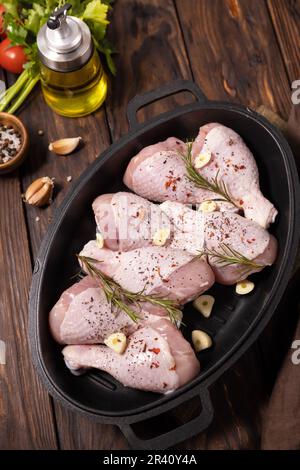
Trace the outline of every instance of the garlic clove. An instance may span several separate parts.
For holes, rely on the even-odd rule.
[[[104,239],[101,233],[99,232],[97,232],[96,235],[96,243],[99,248],[102,249],[104,245]]]
[[[127,345],[127,339],[124,333],[119,332],[111,334],[108,338],[104,339],[104,344],[114,351],[119,354],[123,354],[126,349]]]
[[[154,235],[152,240],[154,245],[157,246],[161,246],[165,245],[166,241],[169,239],[170,235],[170,228],[161,228],[163,229],[158,229],[156,233]]]
[[[211,200],[208,200],[201,203],[198,210],[202,212],[208,213],[216,211],[218,207],[217,206],[216,202]]]
[[[208,318],[211,314],[215,299],[213,296],[209,295],[202,295],[200,296],[194,300],[193,305],[204,317]]]
[[[194,167],[197,169],[203,168],[204,166],[208,164],[211,159],[212,154],[211,153],[210,151],[206,151],[206,152],[201,153],[195,158],[194,163]]]
[[[253,282],[246,279],[238,282],[235,289],[236,293],[240,295],[244,295],[249,293],[254,290],[255,285]]]
[[[50,203],[52,199],[52,195],[53,191],[54,183],[52,179],[48,177],[41,177],[32,182],[27,189],[23,197],[24,201],[29,204],[40,207]]]
[[[81,137],[77,137],[73,138],[68,138],[60,139],[54,142],[50,143],[48,149],[52,152],[53,152],[58,155],[67,155],[73,152],[77,147],[82,139]]]
[[[192,333],[192,340],[195,351],[197,352],[210,348],[212,345],[212,341],[210,336],[205,332],[201,330],[194,330]]]

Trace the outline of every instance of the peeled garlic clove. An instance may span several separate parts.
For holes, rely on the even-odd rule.
[[[195,351],[198,352],[202,350],[204,350],[212,346],[212,341],[209,335],[205,332],[201,330],[194,330],[192,333],[192,340]]]
[[[249,293],[254,290],[255,285],[253,282],[246,279],[242,281],[239,281],[236,285],[236,290],[235,288],[236,293],[240,295],[244,295]]]
[[[53,191],[54,183],[52,179],[48,177],[41,177],[32,182],[27,189],[23,197],[24,201],[29,204],[39,207],[50,203],[52,199],[52,195]]]
[[[211,153],[210,151],[206,151],[206,152],[201,153],[195,158],[194,163],[194,167],[197,169],[203,168],[204,166],[208,164],[211,159]]]
[[[194,300],[193,305],[203,316],[207,318],[210,316],[215,300],[213,296],[209,295],[201,295],[196,299]]]
[[[102,249],[104,245],[104,239],[101,233],[97,232],[96,237],[96,243],[99,248]]]
[[[75,150],[79,143],[82,139],[81,137],[76,137],[74,138],[66,138],[58,140],[49,144],[49,147],[48,147],[51,152],[53,152],[58,155],[67,155],[71,153]]]
[[[153,237],[153,244],[157,246],[161,246],[165,245],[166,241],[169,239],[170,235],[170,229],[168,228],[164,228],[157,230]]]
[[[215,201],[208,200],[201,203],[199,207],[199,211],[205,212],[208,213],[213,212],[217,210],[217,205]]]
[[[111,334],[107,339],[104,340],[104,344],[119,354],[123,354],[126,349],[127,343],[127,339],[124,333],[119,332]]]

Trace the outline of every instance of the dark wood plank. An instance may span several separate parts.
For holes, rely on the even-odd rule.
[[[267,0],[267,2],[280,47],[284,60],[285,65],[291,82],[300,78],[300,52],[299,48],[300,38],[300,30],[299,26],[300,12],[300,0]]]
[[[108,117],[114,139],[127,132],[127,123],[125,117],[125,111],[128,100],[136,94],[147,91],[175,78],[189,78],[191,75],[188,62],[180,33],[171,2],[164,2],[134,1],[125,1],[116,3],[113,20],[112,37],[120,53],[118,58],[119,74],[113,86],[113,92],[108,103]],[[257,448],[259,440],[259,424],[257,418],[257,402],[261,403],[263,394],[254,379],[259,376],[259,383],[263,383],[262,372],[258,366],[259,360],[255,347],[248,355],[243,358],[233,371],[225,375],[212,392],[216,415],[213,425],[208,431],[181,445],[180,448]],[[189,24],[189,35],[199,41],[206,39],[204,30],[208,18],[193,10],[194,2],[182,2],[181,6],[197,25],[193,31],[194,23]],[[215,71],[211,63],[197,64],[193,68],[193,74],[197,74],[196,68],[201,68],[203,74],[202,81],[204,90],[207,94]],[[169,106],[181,104],[183,100],[173,99],[158,103],[149,110],[144,111],[141,119],[146,119],[154,113],[165,111]],[[216,6],[215,2],[201,2],[195,3],[203,3],[212,16]],[[187,412],[175,416],[179,422],[184,421],[193,410],[188,407]],[[249,404],[242,408],[239,390],[245,391],[245,400]],[[219,86],[216,79],[215,87],[217,91]],[[247,371],[248,381],[243,372]],[[221,98],[212,94],[211,98]],[[221,95],[224,90],[221,84]],[[190,43],[187,48],[190,53]]]
[[[6,343],[6,365],[0,365],[0,449],[57,449],[56,437],[52,407],[49,397],[40,383],[32,366],[27,337],[27,328],[28,314],[27,310],[28,298],[28,292],[31,276],[31,264],[18,172],[11,175],[1,176],[0,191],[0,212],[1,216],[0,231],[0,289],[1,293],[0,302],[0,339]]]
[[[52,219],[54,210],[60,203],[72,185],[76,186],[76,179],[82,172],[110,143],[106,122],[105,113],[103,108],[93,115],[88,117],[76,119],[69,119],[58,116],[46,107],[41,94],[38,88],[27,104],[19,115],[29,129],[31,140],[28,159],[22,168],[22,184],[23,190],[29,185],[31,181],[41,176],[55,177],[55,188],[53,203],[49,206],[42,209],[26,205],[25,209],[28,228],[30,234],[32,257],[36,257],[42,238]],[[123,437],[116,438],[118,431],[114,426],[102,426],[69,411],[65,409],[55,401],[54,406],[57,423],[59,446],[63,449],[89,449],[110,448],[113,442],[120,442],[123,438],[123,447],[127,447]],[[79,135],[83,137],[84,144],[73,154],[67,157],[57,156],[47,150],[50,142],[59,138],[77,136]],[[67,176],[72,176],[72,183],[67,182]],[[44,135],[40,136],[37,130],[43,130]]]
[[[112,92],[107,103],[108,117],[113,138],[117,139],[128,130],[126,115],[126,108],[130,99],[136,95],[154,89],[171,80],[182,78],[191,78],[189,67],[174,7],[172,0],[161,1],[157,0],[119,0],[115,5],[112,19],[111,38],[118,51],[116,58],[118,74],[112,85]],[[145,109],[138,117],[142,120],[160,113],[177,105],[190,102],[192,97],[184,93],[175,97],[170,98],[152,105],[149,109]]]
[[[210,99],[222,99],[239,103],[255,108],[263,103],[286,118],[290,110],[289,99],[290,94],[288,81],[265,2],[261,0],[250,1],[246,0],[189,0],[187,9],[187,2],[183,0],[175,0],[177,7],[194,76],[196,81]]]

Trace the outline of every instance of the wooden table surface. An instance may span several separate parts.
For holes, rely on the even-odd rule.
[[[7,343],[6,365],[0,365],[0,449],[128,449],[128,444],[116,426],[97,424],[67,410],[49,396],[41,384],[32,366],[27,337],[28,317],[28,294],[33,263],[44,235],[55,210],[83,170],[114,141],[127,132],[126,105],[132,97],[178,78],[194,79],[209,99],[242,103],[254,108],[264,104],[284,118],[288,117],[291,106],[290,82],[300,78],[300,0],[116,0],[109,34],[119,53],[116,57],[118,75],[111,83],[111,90],[104,107],[89,117],[74,119],[60,117],[47,108],[38,87],[19,114],[30,131],[31,145],[28,159],[18,173],[0,179],[0,256],[1,262],[0,285],[0,339]],[[281,318],[274,318],[258,341],[231,370],[222,377],[211,390],[215,413],[214,421],[208,430],[177,447],[183,449],[254,449],[260,446],[261,418],[268,399],[280,357],[274,346],[283,324]],[[57,185],[53,204],[43,210],[23,204],[21,194],[33,179],[45,175],[55,177]],[[48,143],[60,137],[84,135],[85,146],[71,157],[58,157],[48,151]],[[185,93],[156,104],[140,113],[139,118],[143,119],[189,101],[191,97]],[[43,136],[38,135],[39,128],[45,132]],[[72,183],[67,182],[67,176],[72,176]],[[10,84],[13,77],[4,77]]]

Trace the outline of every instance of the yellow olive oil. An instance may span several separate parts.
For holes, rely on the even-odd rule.
[[[53,70],[41,63],[41,79],[43,94],[48,105],[56,112],[61,115],[71,117],[77,117],[87,115],[91,113],[100,107],[106,98],[108,84],[107,77],[104,71],[97,51],[94,49],[92,56],[85,65],[75,71],[61,72]]]

